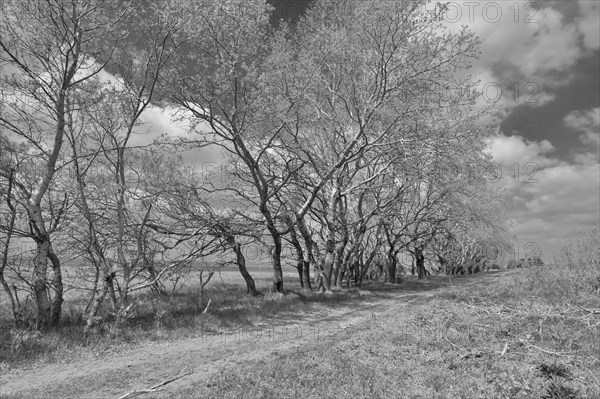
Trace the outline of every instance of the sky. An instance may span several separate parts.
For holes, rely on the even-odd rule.
[[[484,91],[484,100],[502,106],[500,124],[488,150],[497,164],[500,181],[508,190],[508,215],[515,234],[513,257],[519,258],[537,255],[550,262],[555,252],[581,231],[588,230],[600,224],[600,97],[600,3],[596,0],[512,1],[458,1],[449,3],[445,24],[450,30],[466,25],[482,39],[481,56],[471,71],[480,82],[478,87]],[[306,8],[311,0],[270,0],[275,7],[274,18],[296,19]],[[157,108],[146,115],[149,131],[164,131],[184,129],[170,121],[170,110]],[[204,149],[189,156],[204,169],[215,168],[220,158],[219,152]],[[423,11],[432,10],[435,3],[430,3]]]
[[[490,151],[502,171],[502,183],[509,188],[509,215],[517,237],[515,246],[522,257],[539,251],[545,260],[550,260],[555,252],[580,231],[592,228],[600,223],[600,169],[599,158],[600,130],[600,89],[599,85],[600,53],[600,2],[585,0],[573,1],[517,2],[453,2],[455,13],[447,16],[454,24],[466,23],[483,41],[481,58],[474,68],[480,75],[483,83],[488,85],[488,99],[496,99],[498,87],[502,93],[501,104],[504,108],[502,120]]]

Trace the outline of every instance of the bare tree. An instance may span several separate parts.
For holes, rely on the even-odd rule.
[[[323,289],[328,290],[331,285],[336,256],[344,251],[346,234],[342,227],[338,238],[335,228],[346,224],[337,222],[346,191],[361,182],[351,179],[356,170],[351,165],[382,147],[401,143],[415,132],[414,121],[422,118],[421,98],[413,95],[423,89],[437,94],[447,82],[460,83],[453,77],[454,72],[466,66],[469,59],[475,56],[478,40],[468,33],[438,35],[437,30],[441,25],[440,15],[421,15],[419,4],[400,2],[359,3],[317,1],[293,29],[277,38],[269,65],[272,90],[278,97],[280,119],[287,121],[281,139],[291,157],[295,156],[304,165],[302,172],[304,178],[296,180],[303,183],[304,198],[285,204],[296,214],[296,224],[304,239],[308,261],[312,261],[309,251],[318,246],[308,231],[306,217],[316,200],[323,204],[321,218],[326,223],[327,231],[318,265],[324,279]]]
[[[134,136],[142,130],[143,116],[152,105],[166,64],[177,49],[174,34],[178,28],[179,16],[154,9],[133,8],[127,17],[129,40],[116,45],[112,53],[106,56],[107,70],[111,74],[75,92],[76,97],[67,103],[66,134],[71,150],[71,164],[77,189],[77,205],[85,223],[77,228],[78,238],[71,234],[71,242],[75,239],[84,256],[93,266],[96,276],[94,284],[93,301],[88,314],[88,328],[92,326],[103,301],[108,293],[119,318],[123,309],[128,309],[130,292],[150,286],[156,287],[160,278],[169,269],[192,260],[187,258],[167,262],[159,273],[154,264],[166,251],[158,243],[162,241],[148,225],[152,218],[153,196],[142,190],[145,183],[143,155],[130,144]],[[134,279],[139,279],[143,270],[148,270],[150,280],[134,285]]]
[[[190,50],[183,55],[174,89],[173,98],[188,114],[200,132],[205,131],[202,139],[220,147],[242,164],[245,170],[238,175],[251,184],[254,192],[246,192],[230,187],[231,191],[255,205],[263,219],[272,243],[273,290],[283,292],[283,276],[281,267],[282,233],[278,213],[278,204],[274,203],[274,197],[291,175],[276,176],[272,174],[270,161],[266,159],[268,152],[276,149],[280,135],[286,122],[270,116],[273,99],[269,94],[269,89],[261,75],[264,70],[264,59],[269,50],[269,22],[271,7],[261,0],[237,1],[203,3],[200,12],[192,12],[198,8],[197,2],[186,2],[185,6],[192,17],[185,26],[185,36]],[[278,161],[285,164],[285,158]]]
[[[258,292],[253,278],[246,268],[246,259],[243,252],[243,246],[260,241],[261,237],[257,232],[262,226],[261,221],[253,221],[243,216],[238,204],[224,198],[223,191],[216,189],[210,181],[214,176],[200,174],[192,168],[179,163],[170,165],[168,175],[163,174],[162,169],[155,169],[152,186],[147,189],[154,193],[158,199],[157,210],[162,216],[161,220],[150,224],[151,228],[168,233],[179,240],[191,243],[198,257],[217,259],[222,266],[233,263],[237,266],[246,284],[247,293],[257,297]],[[226,259],[229,254],[235,255],[233,260]]]
[[[70,2],[7,0],[0,7],[3,19],[0,29],[0,62],[3,68],[1,96],[3,105],[0,116],[0,124],[8,138],[31,145],[29,163],[37,180],[30,186],[17,186],[20,196],[27,199],[27,217],[36,246],[36,251],[32,275],[34,295],[37,308],[37,323],[39,327],[58,323],[60,317],[63,291],[60,262],[52,246],[51,233],[45,199],[56,172],[61,166],[59,162],[65,133],[67,104],[75,89],[100,72],[104,66],[95,62],[102,54],[109,53],[118,31],[114,25],[120,16],[112,17],[103,12],[103,6],[110,5],[105,1],[74,1]],[[23,180],[26,168],[21,168],[12,175],[15,180]],[[48,281],[48,258],[54,275],[51,282]],[[2,174],[7,179],[11,173],[3,169]],[[48,293],[48,286],[52,287],[53,300]]]

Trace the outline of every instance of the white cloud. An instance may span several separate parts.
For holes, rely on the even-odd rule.
[[[522,201],[523,207],[514,211],[514,216],[520,223],[516,233],[523,239],[536,242],[542,247],[546,253],[559,248],[551,244],[561,242],[566,243],[576,232],[599,223],[600,217],[599,205],[600,175],[598,164],[575,165],[563,164],[540,170],[536,176],[538,183],[513,187],[513,194]],[[533,221],[537,226],[535,230],[530,229]]]
[[[197,133],[205,124],[200,124],[194,132],[190,131],[190,121],[180,117],[186,113],[182,110],[174,107],[167,107],[163,108],[156,106],[149,106],[141,116],[141,125],[136,128],[135,132],[130,141],[130,145],[135,146],[141,146],[150,144],[161,138],[168,139],[185,138],[191,140],[202,138]],[[199,170],[204,170],[208,168],[214,168],[223,162],[223,156],[221,153],[221,148],[215,145],[195,146],[182,146],[179,150],[183,157],[185,162],[193,166]]]
[[[454,23],[454,19],[445,19],[454,31],[464,24],[469,26],[483,41],[481,65],[489,68],[498,63],[508,63],[519,70],[524,77],[532,80],[539,84],[556,84],[556,76],[542,76],[555,71],[566,71],[574,64],[581,53],[577,45],[577,40],[579,33],[577,26],[571,23],[564,23],[562,14],[557,10],[550,7],[540,8],[538,4],[527,1],[517,2],[489,2],[495,4],[492,8],[484,3],[464,1],[454,2],[461,11],[461,18]]]
[[[600,5],[597,1],[583,0],[579,0],[578,3],[581,16],[578,20],[578,28],[583,38],[583,43],[586,49],[592,50],[596,50],[600,48]]]
[[[585,111],[578,110],[572,112],[565,117],[565,124],[570,127],[583,130],[588,130],[595,131],[599,130],[600,126],[600,108],[596,108]]]
[[[549,141],[545,140],[540,142],[530,141],[520,136],[516,135],[509,137],[501,134],[494,137],[488,151],[493,157],[495,161],[504,165],[510,166],[516,163],[524,164],[529,162],[533,162],[542,167],[550,166],[559,162],[547,157],[550,154],[555,151],[554,147]]]
[[[577,232],[600,222],[600,166],[594,153],[583,153],[577,164],[571,164],[552,158],[554,147],[546,140],[539,142],[529,141],[519,136],[511,136],[497,135],[490,146],[489,152],[494,156],[495,161],[503,164],[501,183],[509,189],[511,203],[510,216],[514,223],[516,233],[519,238],[517,243],[522,253],[530,242],[539,248],[546,259],[550,260],[552,254],[568,241]],[[580,121],[589,121],[587,113],[583,118],[583,113],[567,119],[572,123],[579,125]]]
[[[580,54],[576,41],[578,33],[575,25],[563,23],[563,15],[558,11],[551,8],[546,8],[539,11],[539,23],[516,25],[516,29],[511,30],[518,35],[512,43],[516,48],[509,53],[514,64],[518,66],[525,76],[534,79],[541,74],[546,74],[553,71],[563,71],[573,66]],[[549,84],[549,80],[544,80],[543,84]]]
[[[597,49],[599,45],[599,3],[595,1],[581,0],[579,6],[581,16],[572,21],[566,21],[565,16],[550,3],[543,3],[527,1],[492,2],[453,1],[445,20],[450,30],[456,32],[465,24],[483,40],[481,48],[482,53],[473,70],[481,81],[480,89],[487,87],[487,102],[496,102],[508,109],[524,104],[534,107],[539,107],[555,99],[553,90],[570,82],[573,77],[572,68],[589,49]]]
[[[164,108],[156,106],[149,106],[142,115],[143,122],[151,125],[156,134],[163,134],[169,137],[175,138],[178,137],[183,137],[189,132],[189,123],[184,120],[178,119],[179,110],[177,108],[169,107]]]
[[[583,111],[579,110],[569,113],[564,119],[565,126],[572,128],[580,132],[579,140],[584,144],[596,148],[600,145],[600,108],[595,108],[593,109]]]

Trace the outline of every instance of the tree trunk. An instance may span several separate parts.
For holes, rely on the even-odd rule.
[[[8,178],[9,184],[5,199],[10,210],[10,215],[7,227],[5,239],[3,243],[2,254],[2,258],[0,261],[0,283],[5,291],[11,303],[11,308],[15,325],[17,328],[21,327],[23,323],[21,311],[16,295],[11,292],[9,284],[6,281],[4,277],[4,271],[8,263],[8,254],[9,252],[11,239],[13,234],[16,217],[17,212],[11,201],[11,193],[13,185],[13,176],[14,172],[12,169]]]
[[[118,185],[116,210],[117,216],[117,231],[116,242],[118,262],[123,274],[123,287],[116,286],[119,290],[118,309],[117,313],[119,321],[121,314],[120,310],[125,309],[129,301],[128,294],[131,277],[131,270],[125,254],[126,236],[125,238],[126,215],[125,193],[126,189],[123,148],[120,148],[118,152],[118,160],[117,169],[118,173],[117,182]]]
[[[94,268],[94,281],[92,290],[92,294],[84,310],[85,315],[89,313],[90,308],[94,302],[96,296],[99,291],[98,285],[100,281],[100,267],[96,260],[94,259],[90,260],[92,261]]]
[[[28,208],[31,228],[34,233],[34,239],[37,245],[33,274],[33,287],[37,310],[36,320],[37,328],[46,327],[52,323],[52,305],[48,294],[47,285],[48,254],[50,250],[50,236],[46,229],[41,207],[42,200],[48,189],[55,172],[56,163],[62,146],[65,127],[65,101],[68,83],[75,74],[76,62],[69,68],[67,79],[63,81],[56,104],[56,113],[57,117],[53,148],[45,165],[45,169],[36,187],[32,192],[28,202]]]
[[[267,193],[266,186],[263,181],[262,189],[259,189],[259,193],[262,201],[259,209],[265,220],[267,228],[273,241],[273,244],[271,248],[271,256],[273,271],[272,288],[274,292],[283,293],[284,289],[283,276],[281,262],[282,243],[281,234],[278,230],[274,219],[267,205]],[[255,165],[250,164],[249,167],[254,167]]]
[[[361,222],[360,226],[357,229],[354,234],[353,243],[348,252],[346,259],[347,264],[353,264],[355,267],[354,273],[357,278],[360,273],[360,264],[359,259],[362,255],[360,245],[363,239],[364,235],[366,231],[366,224]]]
[[[50,325],[51,319],[51,304],[47,288],[47,281],[48,253],[50,242],[47,235],[45,234],[36,237],[36,253],[34,261],[33,280],[33,287],[37,310],[36,317],[36,328],[44,328]]]
[[[305,263],[304,256],[304,252],[297,237],[297,235],[291,217],[287,217],[286,221],[290,236],[290,240],[296,252],[296,259],[297,265],[296,267],[298,272],[300,284],[302,289],[306,288],[305,287],[304,277],[304,269]]]
[[[335,249],[334,264],[334,280],[336,289],[342,289],[342,278],[344,273],[343,269],[346,265],[344,263],[344,253],[349,240],[349,234],[347,224],[345,201],[340,197],[338,200],[338,213],[340,222],[341,238],[337,244]]]
[[[376,232],[376,242],[375,246],[373,250],[369,255],[366,260],[362,265],[360,276],[360,282],[362,282],[367,275],[369,271],[371,265],[373,261],[377,255],[381,246],[383,242],[382,231],[383,227],[383,223],[381,221],[378,225]]]
[[[52,265],[53,273],[53,277],[51,285],[52,290],[54,293],[54,297],[52,300],[52,306],[51,317],[50,322],[52,326],[56,326],[59,324],[61,315],[63,299],[63,288],[61,268],[60,261],[54,252],[50,244],[48,255]]]
[[[335,256],[335,223],[337,219],[337,212],[338,202],[340,201],[339,194],[339,190],[336,186],[332,192],[330,198],[326,216],[331,221],[327,223],[327,232],[325,253],[322,261],[323,267],[323,281],[320,288],[328,292],[331,288],[332,278]]]
[[[334,248],[334,252],[332,264],[332,266],[331,287],[334,289],[342,288],[337,285],[338,277],[341,273],[340,266],[339,268],[340,262],[337,255],[337,250],[338,249]],[[337,245],[334,246],[337,247]]]
[[[360,272],[360,262],[357,258],[352,264],[351,268],[351,272],[348,278],[348,284],[347,282],[348,289],[350,286],[350,280],[352,277],[353,281],[355,287],[359,284]]]
[[[3,272],[4,271],[0,270],[0,283],[8,296],[11,303],[11,310],[13,315],[13,319],[16,327],[18,328],[22,326],[23,322],[21,313],[14,296],[10,289],[10,287],[4,278]]]
[[[115,273],[109,271],[103,276],[102,283],[102,289],[95,293],[95,297],[91,308],[88,314],[84,331],[84,334],[87,335],[89,331],[96,323],[96,318],[102,304],[107,294],[107,293],[111,292],[112,283]],[[112,294],[114,298],[114,290],[112,290]]]
[[[344,267],[340,267],[336,276],[335,283],[335,287],[338,289],[342,289],[342,285],[344,277],[346,273],[346,268]]]
[[[361,286],[364,278],[366,274],[367,267],[365,267],[364,252],[364,250],[360,252],[359,253],[356,263],[355,278],[355,286]]]
[[[242,252],[240,243],[234,243],[233,248],[236,255],[236,261],[238,265],[239,270],[245,281],[247,288],[247,293],[249,293],[253,296],[257,296],[258,294],[253,278],[247,270],[245,262],[245,258]]]
[[[167,293],[161,285],[160,279],[157,279],[158,274],[156,270],[155,265],[150,260],[144,259],[144,267],[148,272],[148,278],[152,283],[150,287],[151,291],[155,294],[166,295]]]
[[[283,293],[283,279],[281,263],[281,257],[282,245],[281,238],[278,231],[274,227],[270,227],[269,229],[271,233],[273,241],[272,254],[273,278],[273,291]]]
[[[397,260],[394,252],[394,248],[390,247],[387,254],[387,258],[385,276],[385,282],[396,283]]]
[[[296,269],[297,267],[298,276],[301,289],[304,289],[303,273],[304,267],[304,260],[302,259],[298,259],[297,262]]]
[[[115,290],[114,281],[115,281],[114,277],[116,276],[116,272],[112,279],[110,279],[108,283],[109,291],[110,298],[113,305],[113,311],[117,311],[119,306]]]
[[[314,259],[313,244],[312,238],[304,222],[303,216],[296,214],[296,223],[298,227],[299,231],[303,238],[305,245],[306,251],[304,252],[303,273],[303,284],[304,288],[308,290],[312,290],[312,287],[310,277],[310,265],[314,263]]]
[[[333,235],[333,231],[330,229],[326,243],[326,248],[324,257],[323,262],[322,274],[323,280],[319,288],[324,291],[329,291],[331,288],[331,282],[333,269],[334,257],[334,249],[335,245]]]
[[[338,244],[335,250],[334,265],[334,274],[335,288],[340,289],[342,288],[342,282],[345,269],[348,266],[344,264],[344,252],[348,242],[348,233],[346,228],[342,228],[342,240]]]
[[[84,329],[84,334],[88,334],[90,329],[97,323],[96,319],[103,302],[107,294],[110,294],[111,301],[115,312],[118,308],[117,299],[114,290],[113,280],[116,275],[111,266],[107,261],[104,255],[104,249],[99,243],[93,217],[88,204],[85,188],[84,177],[80,167],[78,154],[74,139],[71,140],[72,158],[75,170],[79,193],[79,201],[81,208],[88,225],[88,235],[87,239],[89,243],[88,252],[91,260],[94,264],[95,268],[95,275],[94,290],[89,304],[90,310],[86,308],[87,316],[86,325]],[[102,271],[102,280],[100,283],[100,277]],[[101,282],[101,288],[98,286]],[[68,131],[72,131],[71,127]]]
[[[343,267],[342,284],[345,277],[347,282],[346,288],[349,288],[350,284],[350,279],[352,279],[354,274],[355,258],[354,249],[354,245],[351,245],[350,248],[346,252],[343,261]]]
[[[417,246],[416,248],[415,246],[415,254],[416,266],[418,275],[418,279],[422,279],[425,278],[426,274],[425,265],[425,259],[422,248]]]
[[[447,265],[448,262],[447,262],[446,258],[438,254],[438,260],[440,264],[440,273],[446,274],[446,275],[448,274]]]

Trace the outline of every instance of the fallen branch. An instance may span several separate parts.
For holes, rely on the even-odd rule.
[[[529,347],[533,348],[545,353],[558,356],[567,356],[570,354],[566,353],[562,353],[550,351],[544,349],[536,346],[534,345],[529,345]]]
[[[489,315],[491,314],[490,311],[484,308],[474,305],[467,305],[468,308],[472,308],[480,310],[484,312]]]
[[[443,339],[455,348],[461,351],[465,351],[460,347],[458,346],[453,343],[448,339],[447,340],[446,336],[443,336]]]
[[[505,345],[501,353],[500,352],[500,356],[502,356],[507,352],[508,346],[508,340],[505,344]]]
[[[194,371],[190,370],[186,371],[188,368],[186,365],[176,377],[166,380],[160,383],[145,389],[134,390],[118,398],[119,399],[126,399],[134,397],[145,393],[149,393],[156,392],[162,390],[161,386],[162,387],[168,384],[186,376],[192,373]]]
[[[600,309],[588,309],[580,305],[577,305],[578,307],[587,312],[591,314],[600,314]]]

